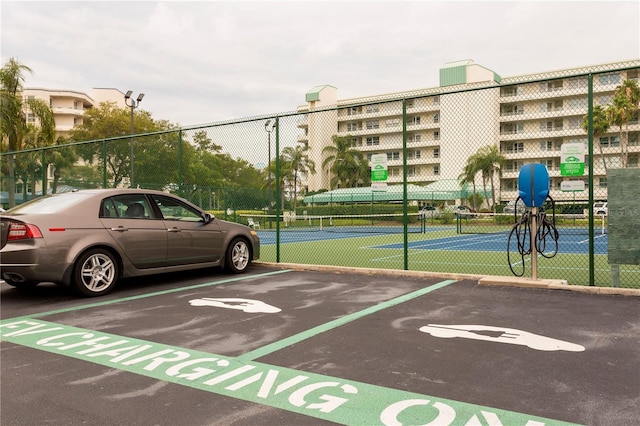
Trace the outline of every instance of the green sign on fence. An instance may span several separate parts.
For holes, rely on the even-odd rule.
[[[584,161],[585,153],[585,143],[564,143],[561,147],[561,162],[560,166],[561,176],[583,176],[585,169]]]
[[[375,154],[371,156],[371,171],[372,191],[386,191],[387,187],[388,172],[387,161],[387,154]]]

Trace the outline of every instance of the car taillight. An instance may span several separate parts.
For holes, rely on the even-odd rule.
[[[14,241],[18,240],[38,238],[42,238],[42,234],[37,226],[31,224],[27,224],[12,222],[9,227],[8,234],[8,241]]]

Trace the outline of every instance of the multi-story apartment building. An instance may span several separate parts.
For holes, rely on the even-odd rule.
[[[582,123],[588,110],[588,74],[593,74],[593,105],[605,105],[611,101],[615,90],[624,80],[637,80],[640,69],[640,60],[636,60],[512,77],[501,77],[496,73],[469,60],[450,63],[440,69],[440,87],[343,100],[338,99],[337,88],[328,85],[315,87],[305,95],[307,103],[296,108],[303,115],[298,125],[302,132],[297,142],[309,145],[309,157],[317,164],[322,164],[324,147],[332,143],[332,135],[351,137],[353,146],[367,154],[387,153],[389,184],[402,183],[405,160],[408,183],[424,185],[443,180],[457,180],[470,156],[483,146],[496,145],[507,162],[495,184],[501,200],[513,200],[518,196],[517,183],[519,171],[523,164],[536,162],[547,165],[551,180],[551,195],[555,200],[587,199],[588,191],[573,193],[561,191],[561,182],[567,179],[560,174],[561,145],[565,143],[589,142]],[[600,146],[609,168],[620,164],[620,146],[619,129],[613,125],[606,134],[597,136],[598,149],[594,149],[594,185],[599,188],[598,198],[606,198],[606,171],[601,165]],[[640,152],[638,114],[628,122],[628,167],[638,167]],[[329,189],[330,174],[325,171],[308,176],[308,191]],[[406,159],[403,159],[403,101],[406,114]],[[588,185],[587,172],[581,179]]]
[[[56,131],[59,136],[67,136],[74,126],[82,125],[85,111],[91,108],[96,107],[103,102],[114,102],[121,107],[126,107],[124,100],[124,95],[121,91],[111,88],[93,88],[91,95],[82,92],[70,90],[60,90],[41,88],[26,88],[23,92],[23,98],[41,99],[50,106],[53,112],[56,127]],[[27,109],[27,122],[35,122],[35,117]]]

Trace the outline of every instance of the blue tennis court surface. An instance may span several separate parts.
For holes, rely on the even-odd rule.
[[[342,231],[338,232],[334,231],[316,230],[285,230],[280,233],[280,244],[290,243],[342,239],[365,237],[375,235],[385,235],[378,232],[368,232],[360,230],[356,232]],[[260,238],[261,245],[271,245],[276,244],[276,231],[257,231]]]
[[[508,235],[502,234],[467,234],[455,236],[435,239],[409,242],[409,250],[440,250],[473,251],[505,252],[507,248]],[[584,254],[589,252],[589,243],[588,236],[584,235],[580,235],[564,234],[560,233],[558,241],[558,253],[575,254]],[[607,235],[600,235],[595,237],[594,254],[607,254]],[[401,243],[377,246],[374,248],[393,249],[403,249],[403,244]],[[555,244],[551,240],[547,240],[547,252],[551,251],[555,249]],[[516,242],[512,236],[511,245],[511,251],[517,250]]]
[[[499,234],[467,234],[409,242],[409,250],[440,250],[506,252],[507,248],[507,233]],[[330,230],[283,230],[280,234],[280,244],[328,240],[359,238],[385,234],[378,231],[367,232],[361,228],[355,231],[342,230],[338,232]],[[589,252],[588,234],[575,234],[559,232],[558,252],[569,254],[585,254]],[[607,254],[607,235],[595,235],[594,248],[594,254]],[[262,245],[271,245],[276,244],[276,231],[258,231]],[[403,242],[372,246],[368,248],[391,249],[403,249]],[[548,238],[547,243],[547,252],[555,249],[554,243]],[[512,252],[517,250],[515,237],[512,237],[511,246]],[[428,228],[427,232],[440,231],[447,228]]]

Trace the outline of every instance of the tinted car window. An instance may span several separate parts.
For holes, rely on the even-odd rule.
[[[112,197],[103,201],[103,207],[101,213],[101,217],[115,217],[131,219],[145,219],[156,218],[146,197],[144,194],[129,194],[127,195],[120,195]]]
[[[198,221],[202,220],[200,211],[194,209],[189,206],[169,197],[158,196],[154,195],[153,198],[161,212],[165,220]]]
[[[46,196],[35,199],[11,209],[11,214],[33,214],[56,213],[81,202],[93,194],[79,193],[65,193]]]

